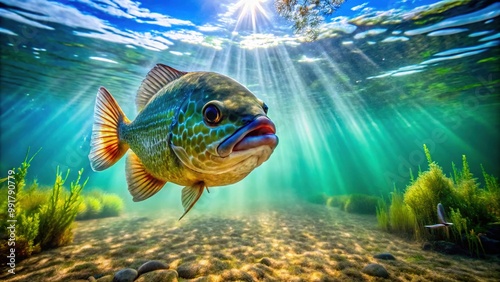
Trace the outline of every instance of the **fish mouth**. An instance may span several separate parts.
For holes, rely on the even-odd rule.
[[[266,145],[270,147],[273,151],[278,143],[278,138],[275,134],[276,130],[274,123],[268,118],[265,116],[259,116],[253,120],[253,121],[237,130],[235,133],[226,139],[218,146],[217,151],[220,157],[228,157],[232,152],[239,151],[243,151]]]

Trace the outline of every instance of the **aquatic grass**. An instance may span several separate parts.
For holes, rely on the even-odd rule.
[[[391,194],[391,203],[389,207],[387,207],[387,203],[383,200],[379,200],[377,208],[377,218],[379,226],[384,230],[389,231],[413,238],[419,238],[422,231],[416,227],[417,225],[416,217],[411,208],[404,202],[402,193],[395,189]]]
[[[68,170],[64,178],[57,167],[56,178],[49,201],[47,204],[41,206],[40,211],[39,235],[37,237],[37,241],[39,241],[42,249],[57,247],[70,243],[72,240],[72,233],[71,226],[76,217],[80,201],[80,195],[88,180],[88,179],[81,183],[80,182],[83,170],[78,171],[78,175],[75,181],[70,183],[70,189],[68,194],[63,187],[69,176],[70,170]]]
[[[485,205],[489,213],[493,215],[497,218],[500,218],[500,187],[497,178],[487,173],[482,164],[481,167],[482,172],[485,183],[486,189],[484,196]]]
[[[25,159],[17,169],[13,169],[14,173],[16,194],[17,197],[16,202],[15,219],[17,223],[16,236],[16,259],[19,261],[33,254],[47,249],[64,245],[70,243],[73,235],[71,227],[76,215],[76,210],[78,206],[80,198],[80,194],[88,179],[80,184],[83,170],[79,170],[77,179],[71,183],[69,191],[66,191],[63,186],[71,172],[68,170],[64,178],[57,168],[55,181],[51,189],[40,189],[36,180],[26,189],[27,184],[26,179],[27,173],[32,161],[40,150],[30,157],[28,149]],[[2,239],[0,243],[0,252],[7,253],[8,246],[6,240]],[[1,210],[0,217],[3,219],[12,219],[11,215],[6,213],[7,208]],[[2,197],[0,205],[3,207],[7,207],[7,198]],[[7,187],[1,187],[1,194],[6,193]],[[1,226],[5,228],[6,220],[2,220]]]
[[[328,197],[326,204],[327,206],[332,207],[337,207],[341,209],[342,210],[344,210],[345,204],[347,202],[348,196],[346,195],[338,195],[334,196]]]
[[[102,208],[101,216],[104,217],[110,217],[119,216],[121,212],[122,212],[124,207],[124,203],[122,199],[117,195],[109,194],[104,194],[102,198],[103,210]]]
[[[80,205],[77,217],[77,220],[84,220],[100,218],[109,217],[119,216],[123,210],[124,206],[123,200],[117,195],[105,193],[100,190],[94,190],[87,193],[82,196],[83,200]]]
[[[500,204],[500,189],[496,178],[486,173],[483,166],[481,167],[486,188],[482,188],[472,174],[465,155],[462,156],[462,167],[458,168],[453,162],[451,179],[445,175],[441,167],[436,164],[432,159],[428,148],[424,145],[424,150],[428,163],[428,171],[419,171],[417,179],[411,178],[404,195],[394,190],[389,208],[384,200],[379,201],[377,208],[377,218],[380,229],[413,237],[418,240],[433,239],[445,239],[459,244],[468,249],[471,255],[479,256],[484,250],[478,233],[484,232],[488,224],[499,220]],[[436,207],[439,202],[443,205],[453,225],[445,228],[443,233],[429,232],[423,225],[436,223],[438,219]],[[453,236],[448,235],[450,228]]]
[[[454,192],[453,181],[443,174],[442,168],[432,161],[428,148],[424,144],[424,150],[428,161],[429,169],[428,171],[421,172],[415,181],[409,186],[408,186],[404,195],[404,201],[411,209],[416,216],[417,223],[419,228],[423,228],[424,225],[434,223],[437,219],[437,214],[436,207],[438,203],[442,203],[447,208],[453,205],[455,201],[454,196]]]
[[[386,201],[383,198],[379,200],[379,201],[376,208],[376,214],[378,225],[382,230],[389,231],[390,229],[390,225],[388,209]]]
[[[327,200],[328,200],[328,196],[324,193],[319,193],[311,195],[307,198],[308,201],[312,203],[317,204],[323,205],[326,204]]]
[[[93,196],[86,196],[83,202],[86,208],[85,209],[85,213],[81,214],[81,217],[77,217],[77,219],[91,219],[98,218],[102,211],[103,207],[101,202],[100,199]]]
[[[378,197],[362,194],[351,194],[347,199],[345,203],[344,210],[349,213],[367,214],[371,214],[376,215],[376,209],[379,199]]]

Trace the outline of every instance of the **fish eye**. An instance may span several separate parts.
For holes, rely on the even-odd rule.
[[[264,102],[262,106],[262,107],[266,115],[268,112],[268,107]]]
[[[220,109],[215,105],[211,103],[207,103],[202,110],[205,123],[212,126],[215,125],[221,121],[222,117],[222,115]]]

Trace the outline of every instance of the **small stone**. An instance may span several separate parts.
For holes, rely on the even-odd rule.
[[[422,250],[427,251],[433,250],[432,249],[432,244],[429,242],[424,242],[422,246]]]
[[[373,264],[369,264],[362,269],[362,272],[368,275],[373,276],[387,278],[389,277],[389,274],[385,268],[381,265],[372,263]]]
[[[260,263],[270,267],[272,267],[273,263],[273,261],[269,258],[265,257],[261,259],[260,262]]]
[[[479,238],[481,242],[483,248],[486,253],[491,254],[499,254],[500,252],[500,241],[498,240],[492,239],[484,235],[479,235]]]
[[[113,280],[113,275],[107,275],[103,276],[97,279],[96,281],[99,282],[112,282]]]
[[[396,259],[392,254],[388,253],[382,253],[374,255],[374,258],[385,260],[396,260]]]
[[[113,280],[113,282],[132,282],[137,278],[138,274],[138,273],[135,269],[129,268],[124,268],[115,273]]]
[[[433,247],[434,251],[446,254],[452,255],[461,253],[462,251],[457,245],[451,242],[445,241],[436,241],[435,243],[434,241]]]
[[[160,261],[154,260],[153,260],[145,263],[140,266],[137,271],[139,276],[145,273],[157,270],[164,269],[168,269],[169,267],[168,265]]]
[[[185,263],[178,266],[177,271],[179,277],[187,279],[191,279],[195,278],[198,274],[200,274],[201,267],[197,264],[193,262],[189,262],[191,263]]]
[[[161,270],[151,271],[143,274],[136,280],[134,281],[139,282],[177,282],[178,280],[178,274],[175,270],[171,270],[159,269]]]
[[[87,279],[89,282],[96,282],[97,281],[95,277],[91,276]]]

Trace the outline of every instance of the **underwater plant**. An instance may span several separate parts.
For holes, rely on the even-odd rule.
[[[429,170],[420,173],[413,183],[406,188],[406,192],[404,194],[404,203],[408,205],[415,215],[417,222],[417,229],[415,233],[424,234],[424,225],[435,222],[437,216],[436,207],[440,202],[446,207],[453,207],[455,202],[455,193],[452,180],[450,179],[443,173],[442,168],[432,161],[428,148],[424,144],[424,151],[428,160]]]
[[[73,237],[71,226],[76,217],[80,200],[80,195],[88,180],[88,179],[81,184],[80,182],[83,170],[78,171],[78,176],[76,180],[70,183],[70,189],[68,194],[62,187],[67,180],[70,172],[69,168],[64,178],[57,167],[56,179],[48,202],[40,207],[40,212],[39,235],[35,240],[40,242],[42,249],[57,247],[64,245],[71,242]]]
[[[72,225],[75,219],[80,200],[80,194],[89,179],[80,184],[83,169],[79,171],[77,179],[71,183],[69,191],[66,191],[63,186],[69,177],[70,171],[69,169],[64,178],[57,168],[55,181],[51,189],[39,189],[36,179],[28,189],[25,189],[26,183],[26,176],[31,163],[38,152],[33,155],[29,159],[29,148],[25,159],[17,169],[12,169],[15,181],[14,186],[16,196],[15,209],[12,213],[6,213],[7,208],[3,208],[0,212],[1,224],[2,230],[6,230],[7,218],[15,218],[17,223],[15,247],[17,259],[22,259],[42,250],[60,246],[70,243],[73,235],[72,230]],[[9,247],[4,235],[0,243],[0,251],[6,251]],[[3,207],[7,207],[8,203],[7,197],[2,197],[0,204]],[[3,186],[0,189],[2,194],[7,193],[7,187]]]
[[[105,193],[99,190],[94,190],[90,192],[82,195],[82,199],[76,219],[79,220],[85,220],[99,218],[119,216],[123,210],[124,206],[123,200],[117,195]]]
[[[395,188],[391,194],[391,203],[388,207],[386,200],[382,199],[379,201],[376,209],[377,219],[379,227],[384,230],[394,232],[407,237],[416,238],[420,237],[421,231],[416,227],[417,223],[415,215],[410,207],[403,201],[403,194]]]
[[[351,194],[347,199],[345,203],[344,210],[349,213],[370,214],[376,215],[376,208],[379,201],[378,197],[362,194]]]
[[[471,255],[478,255],[484,251],[479,234],[486,230],[488,224],[499,220],[500,189],[496,178],[486,173],[481,165],[486,188],[481,188],[471,172],[466,157],[462,155],[462,170],[458,169],[452,162],[452,177],[448,178],[444,173],[441,167],[434,162],[426,145],[423,145],[429,167],[427,171],[419,171],[417,179],[411,174],[410,184],[406,188],[404,195],[395,190],[392,194],[392,200],[389,206],[383,201],[379,202],[377,209],[377,218],[380,228],[392,232],[413,236],[417,239],[445,239],[461,245],[469,250]],[[429,232],[435,228],[424,228],[438,226],[447,225],[443,233]],[[447,212],[450,216],[450,221],[453,225],[446,221],[443,215]],[[437,218],[442,224],[433,224]],[[453,236],[449,236],[448,229],[451,229]]]
[[[323,22],[325,17],[330,15],[343,4],[345,0],[319,0],[315,1],[307,0],[299,2],[295,1],[291,1],[275,0],[275,6],[278,14],[288,20],[292,21],[295,33],[305,32],[309,39],[315,39],[318,35],[317,27]]]

